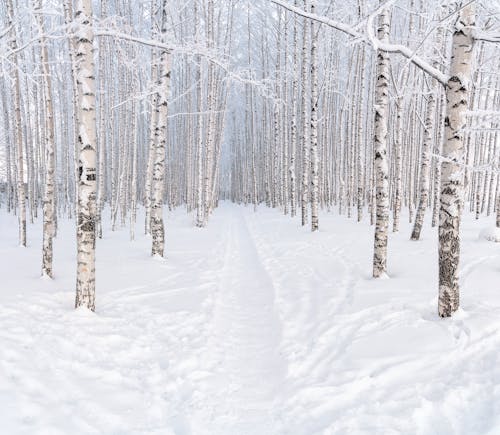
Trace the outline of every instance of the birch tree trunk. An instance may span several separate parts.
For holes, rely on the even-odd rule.
[[[153,173],[154,162],[155,156],[156,138],[155,134],[157,122],[157,94],[155,90],[151,98],[151,103],[150,128],[149,147],[147,163],[145,174],[145,192],[144,196],[145,218],[145,234],[147,235],[151,233],[151,192]],[[152,77],[152,81],[156,87],[157,79],[157,68],[154,64],[151,71]],[[153,63],[156,61],[156,57],[153,53],[152,59]]]
[[[311,230],[316,232],[319,228],[318,214],[319,204],[319,174],[318,151],[318,118],[317,114],[318,102],[318,83],[317,60],[317,44],[318,42],[316,30],[315,21],[311,19],[311,108],[311,119],[310,123],[311,127],[311,188]],[[315,13],[315,2],[312,0],[311,5],[311,13]]]
[[[167,136],[168,106],[168,102],[171,68],[171,53],[167,50],[162,50],[160,57],[160,71],[157,107],[157,122],[155,130],[156,141],[155,142],[155,153],[152,184],[151,219],[152,249],[152,255],[164,257],[164,240],[165,238],[163,216],[163,202],[164,184],[165,162]],[[167,15],[167,0],[163,0],[162,7],[162,26],[161,31],[162,35],[162,39],[165,43],[166,37]]]
[[[197,170],[196,206],[197,210],[196,225],[198,227],[203,227],[205,220],[205,203],[203,200],[203,155],[204,157],[203,148],[203,119],[202,115],[198,115],[197,120],[197,138],[196,142],[197,148],[197,162],[196,166]],[[196,78],[197,78],[197,102],[198,110],[201,110],[203,98],[202,77],[202,62],[201,57],[198,57],[198,62]]]
[[[402,173],[403,175],[402,160],[403,124],[402,122],[403,102],[403,97],[398,97],[396,101],[396,123],[395,142],[394,146],[395,150],[395,174],[394,187],[395,191],[394,195],[393,216],[393,232],[397,232],[399,228],[401,206],[402,186]]]
[[[434,94],[436,90],[432,79],[427,108],[427,115],[425,120],[424,143],[423,142],[422,157],[420,179],[420,197],[413,229],[411,236],[411,240],[419,240],[423,223],[429,195],[430,181],[430,165],[431,161],[430,156],[431,149],[434,136],[434,129],[436,105],[436,98]]]
[[[51,75],[49,67],[48,52],[44,35],[43,15],[39,13],[36,16],[41,37],[40,38],[41,59],[44,103],[45,103],[45,167],[45,185],[43,205],[43,234],[42,257],[42,274],[51,278],[53,277],[52,263],[53,261],[53,238],[55,234],[55,158],[54,127],[52,97],[51,82]],[[42,11],[42,0],[38,0],[37,8]]]
[[[303,20],[303,24],[302,71],[302,75],[301,79],[302,85],[302,128],[303,132],[302,137],[302,188],[301,211],[302,226],[306,225],[308,218],[309,186],[309,172],[310,168],[309,153],[309,134],[307,126],[308,122],[307,117],[307,92],[308,88],[307,84],[308,80],[308,76],[307,72],[309,64],[308,49],[309,42],[308,37],[308,26],[307,20]],[[304,0],[304,10],[308,11],[308,0]]]
[[[105,173],[106,141],[106,133],[105,100],[105,86],[106,64],[106,54],[104,41],[100,41],[99,46],[99,126],[98,149],[98,160],[99,164],[98,179],[97,208],[97,222],[98,228],[97,233],[99,238],[102,238],[102,212],[104,207],[105,195]],[[104,20],[106,14],[107,0],[101,0],[100,20]]]
[[[363,104],[365,89],[365,80],[363,74],[365,66],[365,50],[363,46],[361,46],[359,55],[358,75],[359,86],[358,101],[360,110],[356,135],[356,141],[358,149],[357,156],[357,181],[358,185],[357,190],[357,220],[359,223],[362,219],[364,203],[364,164],[365,158],[363,138],[363,125],[364,121]]]
[[[71,63],[71,78],[73,86],[72,99],[73,112],[72,116],[73,126],[73,149],[74,171],[74,179],[79,180],[78,168],[79,142],[78,134],[79,135],[78,127],[81,123],[80,117],[79,100],[80,99],[77,72],[77,37],[71,37],[68,44],[70,61]],[[73,0],[64,0],[63,3],[65,23],[69,28],[73,20]],[[74,204],[76,210],[78,200],[78,182],[76,181],[74,185],[74,195],[75,199]],[[77,216],[77,212],[75,211],[75,216]]]
[[[385,275],[387,266],[387,250],[389,211],[388,182],[387,143],[388,104],[389,102],[388,90],[389,84],[389,57],[387,53],[380,50],[377,51],[375,117],[374,131],[375,155],[374,160],[375,166],[376,188],[376,219],[374,243],[373,272],[373,277],[377,278]],[[378,37],[382,42],[387,42],[389,38],[390,22],[390,12],[385,8],[381,13],[379,18]]]
[[[297,16],[294,14],[293,41],[293,67],[292,92],[292,99],[291,134],[291,144],[289,168],[290,184],[290,201],[291,215],[293,218],[296,214],[297,191],[296,178],[296,161],[297,139],[297,111],[298,107],[297,100],[299,96],[298,89],[298,57],[299,53],[298,36],[298,23]],[[298,7],[298,0],[295,0],[294,5]]]
[[[17,39],[14,22],[14,9],[12,0],[7,0],[8,23],[8,27],[11,27],[10,42],[10,47],[13,52],[11,59],[12,64],[14,68],[13,75],[14,101],[15,123],[15,133],[17,152],[17,196],[19,212],[18,214],[19,228],[19,242],[21,246],[26,246],[26,197],[24,179],[24,157],[22,131],[21,108],[20,106],[21,102],[19,77],[17,49]]]
[[[201,113],[197,116],[196,131],[196,193],[195,197],[196,211],[196,227],[203,227],[205,220],[205,203],[203,199],[203,159],[204,155],[203,148],[203,116]],[[202,83],[203,73],[203,65],[201,56],[197,56],[196,75],[196,95],[197,109],[202,113],[204,99]],[[195,34],[196,41],[198,41],[201,30],[200,31],[199,15],[197,6],[197,2],[194,2],[194,20],[196,29]]]
[[[432,146],[436,138],[435,128],[437,109],[437,104],[441,96],[440,89],[437,89],[437,83],[431,76],[429,79],[430,85],[426,117],[424,125],[424,137],[422,153],[420,189],[420,195],[418,207],[413,230],[411,236],[411,240],[419,240],[429,197],[431,179],[431,150],[434,148],[440,150],[440,143],[436,146]],[[435,68],[439,68],[438,59],[443,49],[443,29],[439,27],[436,34],[433,53],[434,60],[433,65]],[[443,7],[438,14],[438,19],[447,15]],[[436,171],[436,178],[440,175],[439,171]],[[441,124],[437,127],[442,131]]]
[[[463,191],[464,135],[469,98],[469,83],[471,75],[471,63],[473,51],[473,31],[475,23],[475,12],[473,4],[469,4],[461,10],[455,25],[452,42],[452,50],[450,70],[450,77],[446,87],[447,114],[445,119],[446,139],[443,145],[443,154],[440,205],[439,233],[439,293],[438,312],[441,317],[448,317],[459,308],[459,293],[458,270],[460,251],[460,220]]]
[[[92,0],[78,0],[75,15],[77,27],[76,35],[77,39],[77,81],[78,85],[80,121],[79,130],[78,186],[77,223],[77,279],[75,308],[83,306],[95,312],[95,249],[97,208],[96,199],[97,188],[96,175],[96,127],[95,104],[95,72],[93,54]]]

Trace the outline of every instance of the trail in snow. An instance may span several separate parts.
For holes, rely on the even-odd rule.
[[[273,283],[262,264],[241,211],[237,211],[229,220],[228,225],[229,240],[214,312],[213,335],[208,353],[218,361],[216,373],[208,385],[207,398],[216,398],[210,411],[214,419],[207,424],[206,415],[200,426],[193,429],[193,433],[245,435],[250,434],[268,434],[275,433],[272,409],[286,374],[286,364],[280,354],[281,326],[274,307],[274,290]]]
[[[440,319],[436,314],[437,254],[435,229],[425,226],[421,242],[409,242],[410,225],[390,237],[388,281],[370,278],[373,228],[335,215],[322,215],[321,231],[313,234],[296,220],[283,217],[279,211],[260,208],[258,212],[223,203],[204,230],[195,228],[182,209],[167,214],[167,259],[160,261],[149,258],[150,238],[138,235],[135,242],[128,241],[128,230],[112,232],[107,228],[97,247],[97,313],[73,310],[75,273],[74,223],[60,218],[55,250],[55,280],[39,279],[41,222],[29,227],[30,241],[27,249],[17,247],[16,217],[0,213],[0,401],[1,432],[11,435],[119,434],[124,435],[330,435],[339,434],[500,435],[500,292],[500,254],[498,244],[477,239],[479,229],[473,216],[464,215],[461,272],[461,311],[451,319]]]

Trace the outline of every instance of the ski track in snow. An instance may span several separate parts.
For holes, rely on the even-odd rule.
[[[209,345],[209,353],[216,361],[216,372],[205,387],[207,391],[207,403],[213,402],[209,413],[214,419],[207,418],[206,411],[202,413],[201,424],[193,429],[193,433],[215,434],[220,433],[240,434],[261,433],[275,433],[273,417],[271,411],[274,399],[280,388],[286,373],[284,362],[279,352],[281,329],[278,317],[274,312],[274,300],[273,283],[262,265],[243,217],[238,211],[228,224],[229,239],[213,319],[213,335]]]
[[[0,400],[1,434],[144,434],[189,435],[474,434],[500,435],[500,344],[499,245],[479,240],[474,221],[466,219],[460,272],[462,308],[452,319],[439,319],[436,312],[435,230],[425,226],[422,241],[410,243],[408,227],[389,239],[389,280],[371,279],[372,228],[334,215],[323,215],[318,234],[273,210],[261,209],[256,214],[245,208],[222,203],[206,229],[196,229],[182,210],[167,214],[167,259],[150,259],[150,238],[143,236],[129,243],[127,230],[108,232],[98,246],[96,314],[74,309],[74,222],[62,220],[55,251],[55,281],[36,278],[39,265],[40,225],[29,226],[30,247],[23,249],[16,247],[15,217],[0,213],[0,253],[3,257],[0,314]]]

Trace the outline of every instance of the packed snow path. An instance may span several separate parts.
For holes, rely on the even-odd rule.
[[[97,247],[97,313],[73,309],[75,270],[74,222],[61,219],[55,250],[55,280],[40,279],[40,223],[28,226],[29,247],[17,247],[16,217],[0,212],[0,410],[1,434],[206,435],[279,435],[384,434],[500,435],[500,246],[477,238],[482,228],[491,222],[464,216],[461,273],[461,311],[452,319],[440,319],[436,314],[436,230],[425,225],[421,242],[409,242],[410,225],[389,238],[389,280],[374,280],[370,277],[373,227],[331,214],[322,214],[319,233],[312,233],[278,211],[262,208],[258,211],[223,203],[204,230],[195,228],[183,209],[167,214],[167,259],[160,260],[149,257],[151,240],[136,227],[137,240],[130,243],[127,229],[111,232],[108,225]]]
[[[247,227],[246,220],[239,209],[229,220],[227,229],[228,233],[228,241],[223,270],[214,313],[214,332],[209,353],[218,359],[218,367],[216,379],[212,383],[208,396],[218,398],[213,407],[214,422],[207,427],[200,427],[197,431],[206,430],[212,434],[223,433],[239,434],[262,433],[273,433],[273,402],[280,389],[286,373],[286,366],[280,354],[281,325],[275,312],[273,283],[263,266]]]

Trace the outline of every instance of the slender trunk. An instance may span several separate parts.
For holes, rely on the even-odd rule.
[[[310,168],[309,155],[309,134],[307,126],[308,122],[307,117],[307,93],[308,89],[307,84],[308,80],[307,73],[309,64],[308,49],[309,42],[308,37],[308,24],[307,20],[304,20],[303,25],[302,69],[302,75],[301,79],[302,85],[302,127],[303,131],[302,138],[302,195],[301,206],[302,226],[306,225],[308,218],[309,188],[309,172]],[[304,9],[308,11],[308,0],[304,0]]]
[[[42,257],[42,274],[52,278],[53,276],[52,264],[53,258],[53,238],[55,234],[55,221],[54,217],[55,211],[55,158],[54,127],[52,97],[51,82],[51,76],[49,66],[48,52],[44,35],[43,14],[36,14],[40,34],[41,58],[44,104],[45,102],[45,166],[45,185],[43,205],[43,234]],[[38,0],[37,8],[42,9],[42,1]]]
[[[293,47],[293,68],[292,97],[292,105],[291,112],[292,110],[291,125],[291,143],[289,169],[290,183],[290,203],[291,215],[293,218],[296,214],[297,191],[296,178],[296,161],[297,139],[297,113],[298,107],[297,100],[299,95],[298,90],[298,54],[299,50],[298,39],[298,21],[296,16],[294,14]],[[298,0],[295,0],[295,6],[298,6]]]
[[[24,178],[24,159],[22,131],[21,108],[21,101],[19,75],[18,65],[17,61],[18,57],[16,53],[17,49],[17,37],[15,32],[14,19],[14,10],[12,0],[7,0],[8,22],[8,27],[12,25],[10,47],[14,53],[11,58],[12,65],[14,66],[13,77],[14,99],[15,125],[15,132],[17,151],[17,190],[19,213],[18,212],[19,230],[19,241],[21,246],[26,246],[26,198]]]
[[[97,184],[96,179],[96,128],[95,105],[95,73],[93,53],[92,0],[78,0],[75,16],[78,28],[77,35],[77,79],[79,90],[79,108],[80,112],[78,174],[77,237],[77,278],[75,307],[83,306],[93,311],[95,310],[95,271],[96,207]]]
[[[469,4],[461,10],[453,32],[450,74],[446,89],[447,115],[445,120],[446,134],[446,140],[443,146],[443,155],[440,206],[439,232],[439,293],[438,312],[441,317],[448,317],[459,308],[459,293],[458,270],[460,251],[460,234],[459,230],[463,192],[463,186],[462,167],[464,163],[464,131],[466,124],[466,113],[469,101],[469,82],[471,74],[471,65],[473,50],[473,35],[475,20],[474,4]]]
[[[429,96],[425,124],[424,139],[422,151],[421,169],[420,178],[420,195],[418,207],[413,230],[411,236],[411,240],[419,240],[422,228],[425,212],[427,207],[430,185],[430,166],[431,162],[430,155],[434,134],[434,127],[436,107],[436,98],[434,94],[436,90],[432,79],[432,83]]]
[[[316,232],[319,228],[318,210],[319,208],[319,181],[318,142],[318,118],[317,114],[318,104],[318,84],[317,61],[317,44],[318,42],[316,30],[315,21],[311,19],[311,108],[311,119],[310,123],[311,129],[311,143],[310,147],[311,159],[311,230]],[[315,5],[313,0],[311,4],[311,13],[314,13]]]
[[[157,122],[155,130],[156,141],[155,142],[155,154],[152,185],[151,218],[152,248],[152,255],[164,257],[164,243],[163,202],[166,146],[167,140],[168,103],[171,71],[171,54],[168,50],[163,50],[160,57],[160,71],[157,108]],[[167,0],[163,0],[162,9],[162,40],[166,40],[167,12]]]
[[[377,79],[376,88],[375,117],[374,133],[375,153],[376,203],[376,219],[374,243],[373,274],[375,278],[385,275],[387,267],[388,220],[389,216],[388,185],[387,140],[388,106],[389,100],[388,92],[389,84],[389,58],[387,53],[379,50],[377,53],[377,62],[376,75]],[[381,41],[387,42],[389,37],[390,15],[389,10],[384,10],[380,13],[378,32],[378,36]]]

